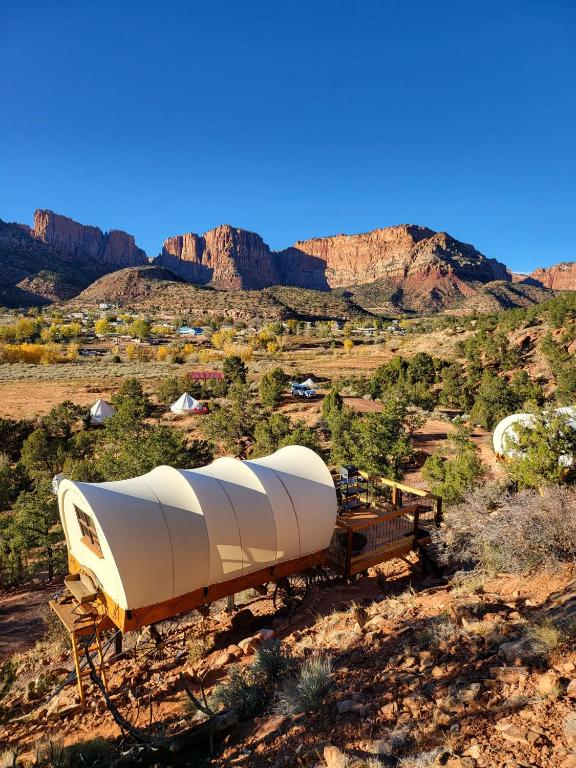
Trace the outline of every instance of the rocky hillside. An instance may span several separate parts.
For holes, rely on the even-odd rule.
[[[34,217],[34,228],[31,233],[36,239],[48,244],[65,258],[80,262],[92,262],[99,267],[112,269],[145,264],[149,261],[144,251],[136,246],[134,237],[120,230],[113,230],[105,233],[97,227],[81,224],[71,219],[47,210],[36,210]]]
[[[23,225],[0,222],[0,305],[11,307],[41,305],[72,297],[78,293],[101,274],[102,270],[96,263],[88,261],[80,261],[72,268],[68,255],[35,237],[32,229]]]
[[[238,320],[249,320],[258,317],[269,320],[281,320],[290,318],[309,319],[347,319],[367,314],[350,299],[332,293],[278,286],[260,290],[237,290],[232,293],[207,286],[194,285],[177,276],[171,271],[158,265],[122,269],[101,277],[70,301],[71,305],[81,307],[98,306],[102,301],[141,310],[150,311],[168,307],[172,310],[195,314],[200,320],[206,317],[222,315]]]
[[[21,306],[38,305],[69,298],[75,295],[101,275],[122,267],[147,263],[146,253],[136,246],[133,236],[121,231],[115,230],[105,233],[96,227],[83,225],[70,219],[46,210],[36,210],[34,218],[34,227],[0,221],[0,303],[6,306]]]
[[[576,262],[563,262],[547,268],[539,268],[532,272],[526,280],[526,282],[557,290],[576,290]]]
[[[128,754],[153,752],[151,761],[117,762],[123,765],[210,765],[216,768],[294,768],[432,768],[439,765],[449,768],[572,768],[576,767],[574,705],[576,698],[576,648],[554,634],[563,619],[572,617],[576,603],[576,586],[568,571],[524,577],[509,575],[451,583],[417,577],[399,562],[373,571],[353,584],[316,587],[296,610],[274,613],[270,600],[255,597],[231,618],[220,603],[204,621],[194,613],[161,628],[165,641],[157,647],[147,631],[124,641],[133,650],[108,660],[108,684],[114,709],[149,740]],[[0,744],[7,755],[16,748],[22,765],[31,764],[38,739],[57,745],[76,745],[106,766],[129,748],[96,686],[88,688],[88,706],[82,712],[68,674],[73,667],[67,638],[53,633],[32,650],[17,657],[17,674],[2,703],[7,716],[0,725]],[[189,705],[184,684],[199,697],[201,680],[209,696],[241,669],[246,680],[255,663],[262,663],[261,646],[274,636],[288,658],[301,662],[318,651],[333,662],[324,694],[309,712],[295,714],[270,702],[214,740],[209,757],[207,739],[193,743],[190,736],[206,718]],[[235,702],[257,709],[238,684]],[[76,760],[58,765],[95,765],[76,754]],[[168,742],[172,751],[158,752]]]

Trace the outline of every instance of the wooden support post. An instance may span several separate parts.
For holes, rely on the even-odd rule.
[[[416,507],[413,514],[413,521],[414,525],[413,527],[414,541],[413,546],[416,550],[418,546],[418,534],[419,526],[420,508]]]
[[[114,651],[115,655],[121,654],[123,650],[123,634],[119,629],[115,636]]]
[[[350,578],[351,572],[352,547],[353,535],[353,531],[351,527],[349,527],[347,533],[347,540],[345,576],[347,579]]]
[[[442,498],[437,496],[436,500],[436,504],[435,517],[434,522],[436,527],[440,527],[442,520]]]
[[[227,598],[227,612],[232,613],[235,609],[235,596],[233,592],[232,594],[228,595]]]

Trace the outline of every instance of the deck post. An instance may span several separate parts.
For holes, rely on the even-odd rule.
[[[121,630],[118,630],[115,636],[114,643],[114,655],[118,655],[122,654],[123,648],[123,634]]]
[[[442,497],[436,497],[436,504],[435,517],[434,521],[436,527],[439,527],[442,521]]]
[[[414,541],[413,548],[416,549],[418,545],[418,534],[419,526],[420,508],[417,506],[414,512],[413,519],[414,526],[413,529]]]
[[[346,579],[350,579],[351,570],[352,548],[353,529],[350,527],[347,532],[347,543],[346,558],[345,575]]]

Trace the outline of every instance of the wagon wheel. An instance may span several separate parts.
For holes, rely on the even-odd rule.
[[[321,587],[330,585],[334,579],[321,565],[319,565],[306,571],[309,590],[313,586],[317,586]]]
[[[175,658],[185,651],[186,643],[185,632],[177,620],[163,622],[157,625],[151,625],[140,632],[134,644],[134,656],[140,662],[165,660]]]
[[[292,609],[305,598],[309,588],[309,583],[307,573],[301,572],[283,578],[276,582],[273,594],[273,606],[277,610],[284,606],[289,607]]]

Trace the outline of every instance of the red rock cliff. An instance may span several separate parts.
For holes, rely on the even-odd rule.
[[[164,242],[162,251],[158,259],[159,263],[184,279],[201,284],[211,283],[215,287],[231,290],[246,289],[258,289],[278,283],[278,276],[271,251],[259,235],[227,225],[221,225],[201,236],[191,233],[169,238]]]
[[[148,262],[145,252],[136,246],[134,237],[120,230],[112,230],[106,233],[94,226],[83,225],[71,219],[47,210],[36,210],[34,217],[33,236],[48,244],[63,255],[75,260],[88,260],[97,262],[106,268],[117,268],[141,265]]]
[[[576,290],[576,262],[563,262],[548,268],[539,268],[532,272],[528,277],[527,282],[536,282],[544,287],[556,290]]]
[[[201,236],[191,233],[166,239],[158,262],[186,280],[232,290],[243,288],[260,288],[276,284],[322,289],[369,283],[381,278],[404,284],[409,280],[421,285],[424,279],[433,288],[436,281],[456,281],[465,296],[467,282],[484,283],[496,280],[511,280],[506,267],[493,259],[487,259],[472,246],[459,242],[445,233],[436,233],[424,227],[405,225],[380,229],[365,234],[336,236],[299,241],[292,247],[280,252],[272,252],[259,235],[223,225]]]
[[[510,276],[505,266],[495,260],[486,258],[472,246],[460,242],[445,233],[438,233],[423,227],[411,225],[402,225],[374,230],[368,233],[355,235],[340,235],[297,242],[291,250],[321,259],[325,265],[327,283],[331,287],[340,287],[368,283],[381,278],[387,278],[395,282],[453,275],[461,280],[483,282],[495,280],[509,280]]]

